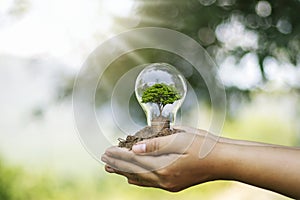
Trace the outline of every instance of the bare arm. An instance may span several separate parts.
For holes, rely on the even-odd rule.
[[[238,145],[230,143],[219,143],[219,148],[222,149],[222,161],[220,162],[227,166],[221,174],[221,179],[234,180],[271,190],[293,198],[300,199],[300,189],[299,191],[300,183],[300,150],[298,149],[275,146],[265,146],[243,145]]]
[[[164,137],[152,139],[144,142],[134,147],[134,152],[115,147],[109,148],[106,153],[102,156],[102,160],[107,163],[106,168],[107,172],[120,174],[127,177],[129,183],[141,186],[155,187],[164,189],[170,191],[179,191],[188,187],[209,181],[218,180],[234,180],[271,190],[296,199],[300,198],[300,150],[296,148],[292,148],[261,143],[234,140],[223,138],[218,138],[210,137],[211,140],[216,140],[216,144],[212,151],[205,158],[199,159],[199,150],[204,141],[204,136],[207,132],[186,127],[182,127],[186,132]]]

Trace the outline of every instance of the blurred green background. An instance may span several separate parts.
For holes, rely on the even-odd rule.
[[[77,73],[90,53],[105,40],[123,31],[140,27],[164,27],[179,31],[193,38],[205,48],[218,66],[218,74],[225,85],[227,97],[227,115],[222,134],[225,137],[293,146],[300,145],[300,92],[300,4],[299,0],[275,0],[261,1],[221,0],[79,0],[0,0],[0,167],[0,200],[89,199],[202,199],[288,199],[280,195],[240,183],[220,181],[197,186],[175,194],[156,189],[139,187],[128,185],[125,178],[105,173],[102,164],[96,161],[85,151],[77,135],[72,112],[72,88]],[[96,94],[97,109],[102,110],[108,109],[112,90],[116,82],[124,74],[137,65],[152,62],[167,62],[175,66],[186,78],[197,93],[201,113],[195,113],[193,106],[188,104],[185,108],[189,116],[184,122],[200,116],[199,128],[208,129],[211,113],[210,98],[204,81],[188,62],[173,54],[153,49],[144,49],[123,55],[110,65],[102,78]],[[130,106],[132,117],[137,124],[145,125],[145,116],[133,97]],[[111,135],[115,130],[108,127],[105,131]],[[122,110],[122,98],[120,98],[120,107]]]

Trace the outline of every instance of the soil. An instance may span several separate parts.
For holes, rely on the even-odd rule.
[[[165,136],[169,135],[174,134],[180,131],[179,129],[175,129],[165,128],[158,132],[155,131],[152,127],[148,126],[139,131],[134,135],[128,135],[125,140],[121,138],[117,139],[119,140],[119,147],[124,147],[129,149],[130,151],[132,148],[132,146],[138,142],[142,141],[146,139],[150,139],[152,138]]]
[[[182,130],[176,129],[170,129],[170,123],[169,121],[162,118],[157,118],[151,123],[156,125],[151,126],[148,126],[140,130],[136,133],[133,135],[128,135],[125,140],[121,138],[117,139],[119,140],[119,147],[124,147],[129,149],[130,151],[132,148],[132,146],[138,142],[148,139],[165,136],[177,133],[181,131]]]

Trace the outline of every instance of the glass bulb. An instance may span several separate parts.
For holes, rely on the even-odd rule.
[[[147,120],[148,125],[153,127],[158,125],[160,123],[164,123],[163,127],[169,127],[175,124],[176,114],[178,110],[182,104],[186,95],[187,88],[184,76],[174,67],[166,63],[154,63],[148,65],[141,71],[136,80],[135,89],[135,93],[138,101],[141,106],[146,114]]]

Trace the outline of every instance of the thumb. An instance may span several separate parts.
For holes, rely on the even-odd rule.
[[[190,146],[193,142],[195,138],[195,134],[189,134],[181,132],[179,133],[167,136],[159,137],[151,139],[145,140],[136,144],[132,147],[132,151],[138,154],[157,155],[175,153],[184,153]]]
[[[160,151],[161,151],[162,147],[166,145],[165,142],[164,138],[155,138],[151,139],[145,140],[139,143],[135,144],[132,148],[133,152],[136,153],[142,154],[143,153],[156,153]]]

